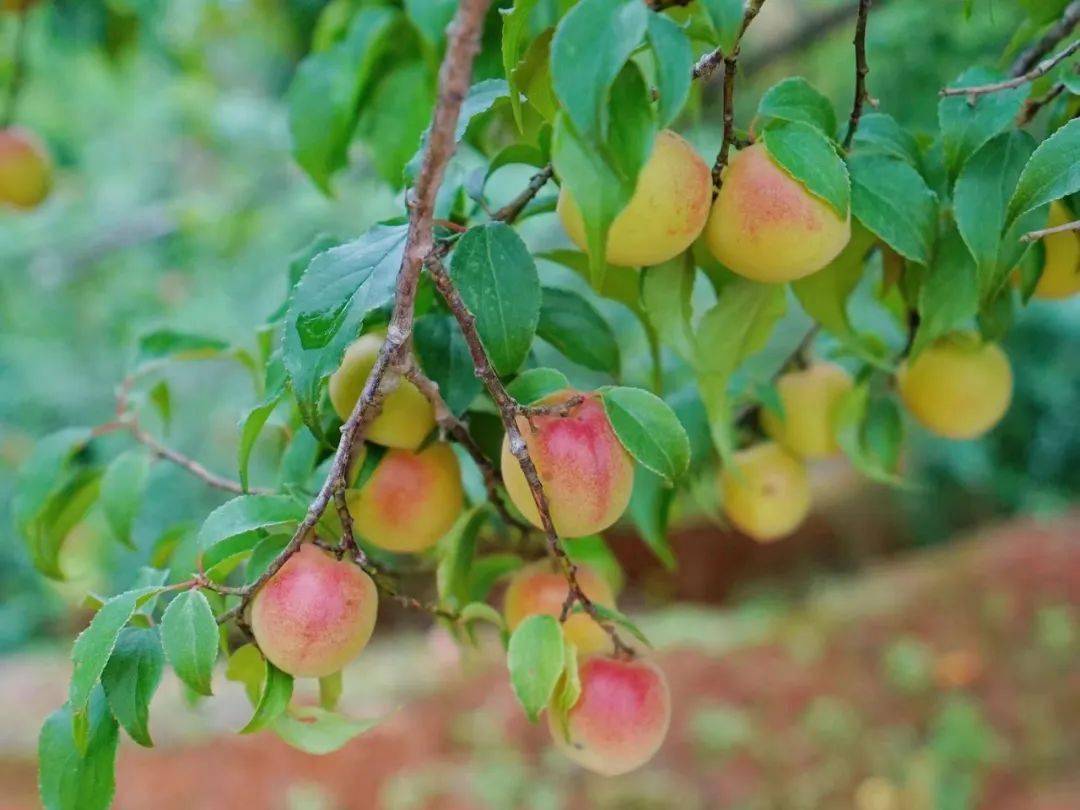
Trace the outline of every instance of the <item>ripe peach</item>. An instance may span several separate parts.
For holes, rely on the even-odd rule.
[[[634,475],[633,463],[614,433],[599,397],[589,395],[566,416],[556,414],[533,417],[534,431],[525,417],[519,417],[518,424],[546,494],[554,527],[561,537],[578,537],[597,533],[607,528],[617,520],[629,503]],[[502,477],[511,500],[529,521],[540,528],[540,517],[527,482],[518,462],[511,452],[508,437],[503,442],[501,461]],[[569,389],[551,394],[537,404],[550,405],[564,402],[579,393]]]
[[[430,402],[410,381],[402,379],[397,388],[385,398],[381,412],[369,426],[365,438],[369,441],[389,447],[414,449],[419,446],[435,426],[434,410]],[[333,407],[343,421],[350,415],[361,393],[384,340],[384,334],[368,333],[352,343],[346,351],[340,367],[331,376],[329,382],[329,394]]]
[[[283,671],[297,677],[322,677],[335,673],[359,654],[370,638],[375,624],[378,601],[376,586],[368,575],[353,563],[339,560],[306,542],[257,593],[252,601],[250,620],[255,639],[266,658]]]
[[[435,442],[419,453],[401,449],[389,449],[362,488],[347,490],[346,497],[356,530],[362,537],[379,547],[394,552],[420,552],[432,547],[453,525],[462,509],[464,499],[459,461],[447,443]]]
[[[1033,293],[1034,297],[1045,299],[1062,299],[1080,292],[1080,236],[1077,231],[1065,231],[1046,236],[1042,239],[1045,250],[1045,257],[1043,271]],[[1051,204],[1047,228],[1062,225],[1075,219],[1062,202],[1056,201]]]
[[[707,243],[714,256],[735,273],[755,281],[778,283],[804,277],[824,267],[838,255],[850,239],[850,215],[842,220],[827,203],[815,196],[774,162],[762,144],[754,144],[736,153],[723,173],[722,184],[705,229]]]
[[[771,541],[789,534],[797,528],[807,515],[810,505],[809,481],[804,465],[775,442],[763,442],[736,453],[730,466],[723,469],[720,478],[721,497],[723,510],[732,523],[747,535],[759,541]]]
[[[33,134],[19,127],[10,127],[0,131],[0,202],[21,209],[33,209],[46,198],[51,187],[51,164],[45,148]]]
[[[504,614],[509,631],[513,631],[527,616],[538,614],[559,617],[568,593],[568,586],[562,573],[550,560],[540,560],[521,569],[511,579],[504,597]],[[563,625],[564,636],[575,645],[582,655],[609,650],[612,644],[607,634],[588,614],[571,614]],[[615,607],[615,599],[609,584],[590,567],[579,564],[577,572],[578,582],[587,596],[596,603],[608,607]]]
[[[938,339],[924,350],[912,361],[905,361],[898,370],[897,381],[900,395],[907,408],[923,426],[935,433],[951,439],[969,439],[978,437],[992,428],[1004,415],[1008,408],[1012,393],[1012,372],[1007,356],[996,343],[983,343],[975,333],[964,332],[951,334]]]
[[[565,728],[553,709],[548,710],[548,724],[556,747],[568,757],[589,770],[608,776],[624,774],[644,764],[654,756],[666,737],[671,715],[671,700],[666,678],[655,664],[639,659],[624,661],[606,657],[594,656],[584,660],[580,667],[581,695],[566,717]]]
[[[605,258],[610,264],[621,266],[643,266],[659,264],[672,258],[687,249],[704,227],[708,214],[711,191],[710,169],[691,145],[674,131],[664,130],[658,134],[652,154],[640,172],[635,190],[628,204],[614,220],[608,234]],[[583,250],[588,250],[585,226],[580,209],[565,183],[558,198],[557,210],[568,236]]]
[[[776,384],[783,409],[783,418],[766,408],[761,411],[762,426],[767,434],[797,456],[808,459],[825,458],[835,454],[839,448],[833,432],[832,421],[836,408],[842,398],[854,386],[851,377],[843,368],[833,363],[819,362],[807,368],[784,373],[777,380]]]

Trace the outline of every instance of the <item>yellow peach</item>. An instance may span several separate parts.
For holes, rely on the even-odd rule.
[[[504,614],[508,628],[511,632],[528,616],[539,614],[560,617],[569,589],[563,573],[550,560],[540,560],[521,569],[511,579],[504,597]],[[563,627],[565,637],[574,644],[582,655],[611,650],[611,641],[606,632],[590,617],[583,613],[569,615]],[[577,572],[578,583],[591,601],[607,607],[615,607],[615,599],[609,584],[590,567],[579,564]]]
[[[759,541],[776,540],[793,532],[804,520],[810,508],[809,480],[803,463],[774,442],[762,442],[736,453],[731,464],[722,470],[719,483],[723,511],[734,525],[747,535]]]
[[[33,134],[19,127],[10,127],[0,131],[0,202],[22,210],[36,208],[46,197],[51,187],[52,168],[45,148]]]
[[[1074,230],[1051,234],[1043,238],[1045,253],[1043,271],[1033,293],[1034,297],[1045,299],[1062,299],[1080,292],[1080,233]],[[1056,201],[1051,204],[1047,227],[1054,227],[1065,224],[1075,219],[1062,202]]]
[[[841,367],[833,363],[817,362],[807,368],[784,373],[775,381],[784,417],[766,408],[761,413],[762,427],[768,435],[796,455],[806,459],[819,459],[834,455],[839,449],[832,427],[833,416],[841,399],[853,386],[852,377]]]

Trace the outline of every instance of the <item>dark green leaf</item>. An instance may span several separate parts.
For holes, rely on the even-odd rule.
[[[205,596],[199,589],[189,589],[176,596],[165,609],[161,622],[162,641],[166,657],[181,680],[199,695],[212,695],[211,678],[218,650],[218,627],[211,608]]]
[[[521,404],[530,405],[551,394],[569,388],[569,379],[560,371],[549,368],[528,369],[518,376],[507,387],[508,392]]]
[[[445,38],[446,30],[453,17],[457,4],[456,0],[405,0],[404,5],[406,14],[424,39],[433,46],[438,46],[442,44]]]
[[[261,693],[253,715],[240,733],[245,734],[260,730],[280,717],[287,708],[291,699],[293,691],[293,677],[281,671],[270,662],[265,661],[265,672]]]
[[[157,629],[126,627],[121,632],[101,677],[102,685],[112,713],[131,737],[139,744],[148,747],[153,746],[148,726],[149,704],[160,682],[164,666],[164,655]]]
[[[110,714],[104,694],[100,689],[95,689],[90,696],[86,716],[86,743],[84,751],[77,747],[74,739],[72,710],[66,705],[49,716],[42,727],[38,743],[40,797],[45,810],[106,810],[111,804],[115,789],[114,768],[119,735],[117,722]]]
[[[520,88],[515,79],[515,69],[521,56],[523,39],[527,36],[530,16],[538,0],[514,0],[513,7],[499,11],[503,16],[503,28],[501,44],[502,61],[505,75],[509,81],[509,93],[514,117],[519,130],[523,130],[523,121],[520,100]]]
[[[916,167],[919,162],[918,145],[913,137],[901,128],[892,116],[882,113],[870,112],[863,115],[853,140],[853,146],[861,155],[877,152],[905,161]]]
[[[762,140],[770,155],[777,164],[806,187],[808,191],[822,199],[831,207],[841,219],[846,218],[850,212],[851,188],[847,168],[825,135],[814,126],[801,122],[784,122],[766,129],[762,136]]]
[[[367,147],[366,154],[369,161],[385,181],[395,187],[401,186],[404,177],[403,171],[415,153],[421,138],[430,122],[435,99],[435,78],[428,63],[420,60],[400,63],[380,78],[362,105],[356,131]],[[404,105],[401,99],[409,99]]]
[[[919,296],[918,306],[920,322],[910,357],[915,357],[934,340],[962,326],[977,314],[979,299],[979,285],[974,262],[956,228],[951,228],[940,242],[937,254],[923,281]]]
[[[973,101],[964,95],[942,97],[938,106],[938,119],[946,163],[950,176],[956,176],[965,160],[991,138],[1008,127],[1019,112],[1028,93],[1028,87],[1021,85],[1020,87],[979,95]],[[998,73],[981,68],[971,68],[959,76],[949,87],[968,87],[996,82],[1002,78]]]
[[[135,364],[137,368],[165,360],[196,360],[217,357],[229,348],[229,344],[225,341],[213,337],[165,329],[161,329],[142,334],[138,340]]]
[[[1013,196],[1009,203],[1007,220],[1010,221],[1042,205],[1080,191],[1080,119],[1074,118],[1039,145],[1022,171]]]
[[[657,88],[659,95],[657,114],[657,125],[662,128],[671,123],[680,112],[689,94],[693,61],[693,55],[688,38],[684,31],[668,17],[658,14],[649,14],[647,28],[647,38],[655,56],[656,66]]]
[[[927,265],[931,259],[937,220],[937,199],[919,173],[907,163],[881,155],[854,154],[849,161],[852,185],[852,210],[855,217],[897,252],[909,259]]]
[[[92,436],[92,430],[80,427],[63,429],[40,440],[20,469],[12,501],[12,511],[16,525],[22,533],[27,534],[30,526],[43,512],[54,495],[62,489],[69,480],[68,466],[72,458],[82,449]]]
[[[544,615],[531,615],[520,623],[510,637],[507,662],[514,692],[530,720],[534,722],[550,700],[564,668],[565,654],[561,627],[555,617]]]
[[[116,538],[131,548],[132,544],[132,528],[145,492],[150,468],[150,457],[143,450],[131,450],[117,457],[106,470],[101,481],[100,498],[106,521]]]
[[[601,391],[606,414],[617,436],[629,454],[642,465],[671,483],[683,475],[689,466],[690,454],[689,438],[675,414],[663,400],[650,392],[640,388],[610,387]]]
[[[435,313],[431,313],[417,319],[414,325],[414,344],[418,360],[425,373],[439,386],[440,393],[452,412],[460,417],[480,392],[482,384],[475,374],[471,356],[467,343],[452,316]]]
[[[765,92],[759,103],[757,113],[757,130],[766,128],[776,121],[799,122],[818,128],[827,139],[833,139],[837,130],[836,116],[830,101],[802,77],[790,77],[774,85]]]
[[[576,293],[565,289],[543,288],[541,310],[536,334],[547,341],[570,360],[592,370],[605,372],[618,377],[620,366],[620,355],[615,336],[609,324],[590,302]]]

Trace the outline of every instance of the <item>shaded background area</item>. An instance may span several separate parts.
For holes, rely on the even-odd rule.
[[[674,735],[655,765],[624,782],[591,781],[544,753],[545,731],[523,723],[491,649],[465,660],[419,616],[385,612],[373,648],[347,679],[358,715],[389,714],[387,722],[334,757],[318,760],[288,750],[266,735],[241,740],[225,733],[243,724],[242,696],[223,683],[221,697],[190,714],[168,678],[152,714],[158,750],[121,746],[120,808],[237,806],[304,808],[423,806],[431,786],[443,807],[559,807],[572,796],[580,806],[633,807],[1041,807],[1077,806],[1078,741],[1067,719],[1080,709],[1076,661],[1080,525],[1069,510],[1080,494],[1080,301],[1025,309],[1005,343],[1016,374],[1016,398],[1003,424],[981,442],[949,443],[910,428],[905,467],[914,487],[904,492],[870,485],[838,461],[814,469],[816,513],[798,536],[764,548],[709,523],[694,497],[679,505],[683,523],[673,539],[679,569],[671,574],[627,531],[609,537],[629,573],[624,603],[658,641],[679,705]],[[40,719],[62,701],[70,640],[87,619],[79,604],[85,591],[112,592],[129,583],[163,527],[206,514],[221,498],[169,466],[155,465],[132,552],[108,540],[96,513],[77,531],[68,553],[71,583],[51,585],[36,577],[12,529],[9,502],[14,472],[36,438],[61,426],[105,422],[135,336],[157,325],[206,332],[245,346],[285,291],[288,257],[319,231],[351,237],[400,208],[361,146],[328,200],[291,162],[283,94],[324,4],[318,0],[59,0],[31,16],[28,77],[18,116],[45,139],[58,164],[57,190],[43,208],[27,216],[0,212],[0,700],[11,717],[0,731],[0,808],[34,806],[32,748]],[[876,0],[868,41],[872,92],[895,119],[929,131],[936,125],[936,90],[973,62],[994,65],[1022,16],[1013,0],[977,0],[967,21],[962,0]],[[736,117],[748,123],[762,90],[787,75],[804,75],[846,113],[851,93],[851,2],[769,0],[746,43]],[[237,418],[255,401],[242,366],[215,361],[169,371],[174,413],[167,439],[218,471],[234,469]],[[715,83],[701,92],[680,127],[708,155],[721,140]],[[284,437],[271,426],[256,452],[254,475],[268,475]],[[643,344],[632,320],[604,301],[627,353]],[[553,217],[540,217],[525,230],[533,245],[564,240]],[[508,196],[523,183],[518,167],[507,167],[490,186]],[[801,315],[794,304],[777,341],[802,333]],[[0,24],[0,60],[8,58],[13,29]],[[996,533],[981,528],[1019,514],[1023,522]],[[544,265],[545,283],[566,283],[563,270]],[[580,369],[566,368],[573,381],[605,382]],[[214,800],[196,790],[209,782],[225,793]],[[774,365],[783,351],[772,345],[760,362]]]

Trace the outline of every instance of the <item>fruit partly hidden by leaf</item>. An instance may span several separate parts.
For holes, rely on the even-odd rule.
[[[805,459],[820,459],[835,455],[839,450],[833,427],[833,419],[837,407],[843,397],[853,386],[853,379],[841,366],[826,362],[816,362],[807,368],[790,371],[781,375],[775,382],[783,414],[764,408],[761,413],[761,422],[766,434],[794,454]]]
[[[809,510],[811,501],[808,475],[802,462],[774,441],[766,441],[737,452],[729,465],[722,470],[719,483],[723,511],[730,521],[744,533],[758,541],[772,541],[790,534],[803,522]]]
[[[624,774],[645,764],[656,754],[665,739],[671,718],[670,692],[663,672],[653,663],[644,659],[622,660],[601,656],[585,658],[579,667],[580,695],[563,719],[552,706],[548,711],[549,728],[557,750],[590,771],[609,776]]]
[[[463,508],[464,496],[459,462],[450,445],[442,442],[434,442],[420,452],[402,449],[391,449],[386,452],[370,476],[359,489],[349,489],[346,495],[355,530],[364,539],[385,550],[402,553],[415,553],[430,549],[453,526]]]
[[[708,166],[688,142],[671,130],[663,130],[656,138],[653,152],[639,174],[634,193],[628,204],[613,221],[607,238],[606,261],[617,266],[648,266],[662,263],[685,251],[702,231],[708,216],[711,193],[711,180]],[[565,184],[558,198],[557,209],[566,232],[579,248],[587,250],[585,225],[579,207]]]
[[[960,331],[937,339],[912,360],[906,360],[900,367],[897,374],[898,389],[906,407],[924,427],[937,434],[952,439],[971,439],[983,435],[998,423],[1007,410],[1011,400],[1013,380],[1009,359],[996,343],[983,342],[977,334]]]
[[[1064,299],[1080,292],[1080,232],[1073,229],[1061,232],[1047,235],[1042,240],[1045,251],[1043,269],[1033,293],[1034,297],[1044,299]],[[1051,203],[1047,228],[1063,225],[1075,219],[1063,203],[1059,201]]]
[[[368,575],[352,562],[338,559],[311,544],[304,543],[258,591],[252,602],[250,622],[257,643],[266,658],[281,670],[296,677],[325,677],[338,671],[357,656],[369,641],[376,619],[378,596],[375,584]]]
[[[434,409],[430,402],[409,380],[401,379],[396,389],[386,396],[381,411],[368,428],[365,439],[388,447],[416,449],[435,427]],[[335,411],[342,420],[346,420],[353,410],[374,365],[385,335],[370,332],[352,343],[345,352],[341,365],[329,378],[329,396]]]
[[[589,394],[564,417],[561,413],[533,416],[531,422],[523,416],[517,418],[518,424],[548,500],[549,509],[556,532],[562,537],[579,537],[597,533],[611,526],[622,514],[629,502],[633,486],[634,469],[633,462],[614,432],[599,397]],[[506,437],[503,441],[501,463],[503,481],[513,503],[530,522],[541,528],[540,517],[527,481]],[[568,389],[550,395],[534,404],[548,406],[566,402],[579,393]]]
[[[9,127],[0,131],[0,203],[27,210],[37,207],[48,196],[52,183],[52,166],[46,150],[36,136],[21,127]]]
[[[544,559],[528,565],[516,572],[510,581],[504,596],[504,613],[508,630],[513,631],[527,616],[541,614],[559,617],[568,593],[568,585],[563,573],[549,560]],[[611,641],[605,630],[586,613],[572,613],[563,625],[564,636],[584,655],[611,650]],[[584,592],[594,603],[614,608],[615,598],[610,586],[595,570],[585,565],[578,565],[577,580]]]
[[[721,186],[705,229],[706,241],[714,257],[734,272],[756,282],[781,283],[804,277],[824,267],[838,255],[850,239],[850,215],[842,219],[829,204],[811,193],[772,159],[763,145],[755,144],[735,153],[723,173]]]

